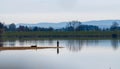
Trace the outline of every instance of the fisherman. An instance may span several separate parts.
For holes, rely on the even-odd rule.
[[[59,47],[59,41],[57,41],[57,47]]]
[[[59,54],[59,41],[57,41],[57,54]]]

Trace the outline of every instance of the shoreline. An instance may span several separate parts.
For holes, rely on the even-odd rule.
[[[80,39],[78,38],[83,39],[98,39],[96,38],[101,39],[110,39],[115,38],[120,39],[120,31],[103,31],[105,32],[101,31],[87,31],[89,32],[83,31],[78,31],[64,32],[59,32],[55,31],[51,32],[45,31],[47,32],[43,31],[39,31],[41,32],[4,32],[1,36],[1,38],[6,39],[64,39],[62,38],[66,39],[70,39],[74,38],[77,39],[75,38]]]

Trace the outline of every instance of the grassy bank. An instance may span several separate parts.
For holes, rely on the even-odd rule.
[[[112,38],[113,34],[117,35],[117,39],[118,38],[120,37],[120,32],[118,31],[112,31],[102,32],[104,31],[100,32],[102,31],[87,32],[83,31],[85,32],[80,31],[78,32],[4,32],[2,36],[4,37],[2,38],[21,38],[19,39],[24,38]]]

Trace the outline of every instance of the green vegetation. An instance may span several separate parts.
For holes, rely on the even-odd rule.
[[[34,27],[22,26],[16,27],[16,25],[14,23],[9,25],[10,26],[7,26],[2,23],[0,23],[0,38],[9,39],[26,39],[30,38],[35,39],[39,39],[48,38],[46,39],[53,38],[51,39],[55,38],[54,39],[58,38],[56,39],[60,38],[58,39],[65,38],[65,39],[68,38],[66,39],[73,38],[88,38],[86,39],[91,38],[89,39],[96,38],[119,38],[120,36],[120,28],[118,23],[117,22],[113,22],[113,25],[109,28],[99,28],[98,26],[90,25],[83,25],[81,22],[77,21],[71,21],[73,22],[68,22],[67,26],[63,28],[57,29],[51,28],[53,27],[48,28],[44,28],[35,26],[36,27],[32,26]]]
[[[24,38],[79,38],[77,37],[81,38],[85,37],[83,38],[102,38],[100,37],[105,38],[112,38],[113,34],[117,35],[118,38],[120,35],[120,31],[105,31],[107,32],[99,31],[90,31],[92,32],[88,31],[90,32],[86,31],[88,32],[82,31],[80,31],[76,32],[78,31],[72,32],[54,32],[56,31],[51,32],[53,31],[49,32],[41,31],[43,32],[4,32],[2,36],[4,37],[2,38],[21,38],[19,39]]]
[[[25,35],[29,36],[33,36],[46,35],[110,35],[114,34],[114,33],[119,35],[120,33],[120,31],[105,31],[107,32],[101,31],[86,31],[88,32],[82,31],[74,31],[76,32],[73,31],[69,32],[71,31],[67,32],[57,32],[53,31],[52,33],[52,31],[50,32],[45,31],[47,32],[44,31],[40,31],[38,32],[5,32],[4,31],[3,36],[12,36],[10,35],[15,36],[27,36]]]

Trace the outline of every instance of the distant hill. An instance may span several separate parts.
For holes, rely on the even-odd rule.
[[[66,27],[66,26],[68,22],[63,22],[55,23],[44,22],[40,23],[33,24],[25,23],[21,23],[17,24],[17,26],[21,25],[25,26],[34,27],[34,26],[41,27],[49,28],[50,27],[57,28],[55,29]],[[112,24],[113,22],[117,22],[120,26],[120,20],[101,20],[97,21],[90,21],[82,22],[82,24],[87,25],[92,25],[99,26],[101,28],[109,28]]]
[[[35,27],[33,26],[42,27],[48,28],[51,27],[56,28],[56,29],[65,27],[67,24],[67,22],[54,23],[47,23],[46,22],[42,23],[31,24],[21,23],[16,25],[18,26],[22,25],[22,26]]]
[[[95,25],[100,27],[101,28],[108,28],[114,23],[112,22],[117,22],[120,26],[120,20],[101,20],[97,21],[92,21],[82,22],[82,24],[91,25]]]

